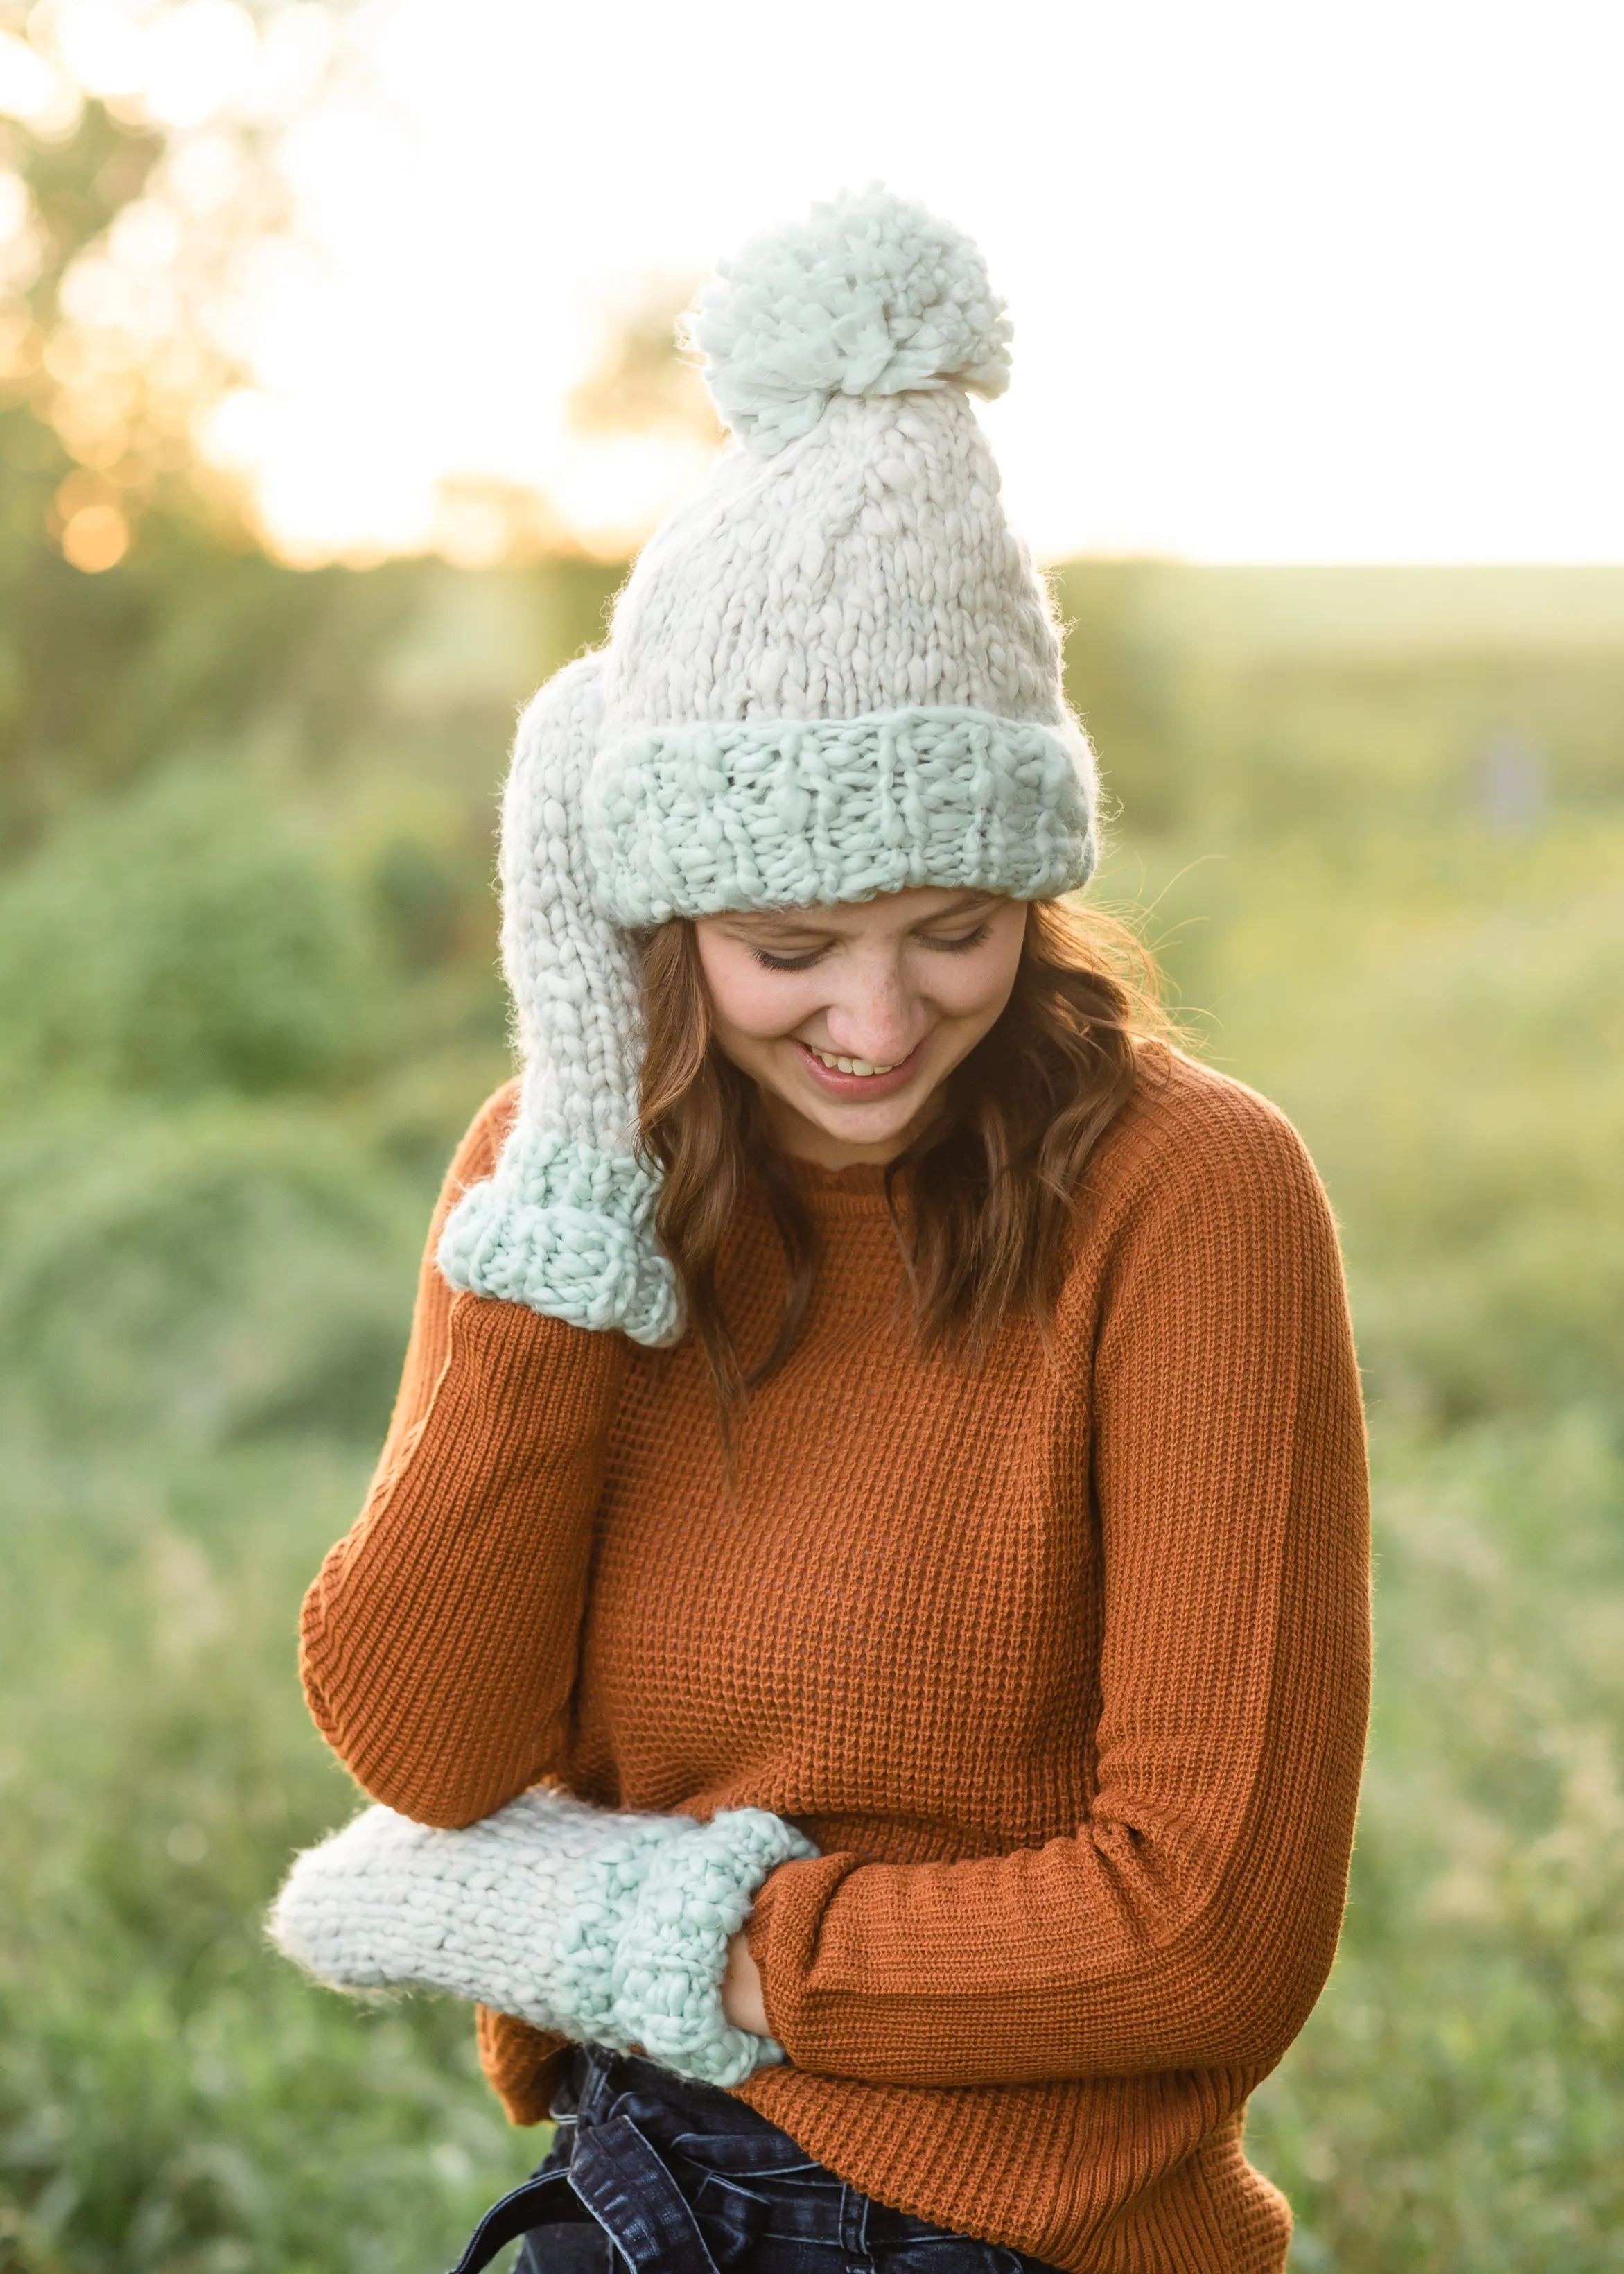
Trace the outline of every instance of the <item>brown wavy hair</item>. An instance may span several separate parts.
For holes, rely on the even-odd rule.
[[[1064,1278],[1067,1243],[1091,1155],[1138,1081],[1143,1044],[1170,1036],[1154,959],[1126,925],[1099,911],[1042,900],[1032,904],[1013,989],[1000,1018],[949,1077],[938,1120],[885,1171],[885,1193],[912,1289],[914,1328],[922,1347],[954,1345],[974,1363],[1006,1315],[1026,1314],[1047,1333]],[[725,1429],[729,1410],[789,1358],[805,1320],[819,1260],[816,1226],[769,1123],[757,1088],[716,1045],[693,923],[675,919],[644,937],[641,957],[646,1038],[640,1122],[641,1145],[664,1172],[656,1222],[718,1395]],[[771,1348],[754,1367],[744,1367],[720,1303],[718,1269],[731,1222],[752,1191],[765,1203],[784,1248],[786,1277],[780,1326]]]

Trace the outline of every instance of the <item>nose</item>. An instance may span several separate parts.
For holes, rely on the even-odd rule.
[[[912,998],[893,965],[852,972],[849,980],[823,1010],[823,1024],[830,1045],[841,1055],[861,1058],[875,1064],[892,1064],[906,1058],[922,1037],[924,1024],[917,1001]]]

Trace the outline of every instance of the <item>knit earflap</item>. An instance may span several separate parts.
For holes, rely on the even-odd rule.
[[[504,960],[525,1068],[519,1112],[492,1178],[470,1189],[448,1216],[437,1254],[450,1284],[591,1329],[622,1328],[634,1341],[655,1346],[675,1340],[681,1320],[673,1273],[653,1237],[656,1175],[636,1149],[643,1013],[630,943],[596,910],[581,817],[583,783],[600,735],[602,657],[587,656],[567,666],[536,696],[521,721],[504,800],[501,840]]]
[[[952,381],[989,399],[1001,395],[1009,384],[1011,327],[1003,301],[993,295],[983,256],[971,239],[924,208],[876,186],[815,206],[808,220],[759,235],[718,270],[721,282],[703,292],[688,328],[692,343],[706,357],[706,380],[724,422],[752,452],[768,457],[816,425],[832,395],[876,396],[936,390]]]

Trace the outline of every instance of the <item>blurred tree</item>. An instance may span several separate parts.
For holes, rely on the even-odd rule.
[[[5,472],[4,538],[8,548],[38,536],[49,519],[53,498],[77,463],[51,413],[67,405],[62,352],[61,289],[64,273],[76,254],[102,236],[117,213],[137,199],[162,150],[162,138],[151,131],[119,124],[101,103],[90,103],[65,140],[26,133],[19,124],[0,123],[0,226],[4,226],[4,294],[0,297],[0,452]],[[105,478],[109,499],[117,489],[109,467]]]
[[[217,770],[169,767],[119,800],[85,805],[0,882],[0,1096],[11,1084],[36,1096],[94,1088],[183,1096],[217,1088],[258,1094],[316,1085],[364,1060],[367,1008],[360,921],[338,875],[255,781],[221,781]]]
[[[320,750],[352,715],[357,668],[399,629],[409,596],[401,577],[293,576],[264,560],[238,494],[198,451],[199,433],[242,376],[227,339],[234,303],[229,279],[286,229],[272,117],[246,105],[179,131],[148,118],[138,96],[88,96],[71,71],[73,11],[0,0],[1,92],[20,116],[0,119],[0,857],[19,850],[79,796],[137,775],[159,758],[230,742],[250,720],[273,714],[285,737]],[[266,51],[277,24],[324,18],[321,8],[269,0],[258,12]],[[142,37],[154,39],[184,6],[146,17]],[[227,8],[251,47],[256,33],[247,14]]]

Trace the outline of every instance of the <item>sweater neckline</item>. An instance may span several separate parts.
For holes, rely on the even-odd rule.
[[[885,1212],[885,1165],[879,1163],[861,1163],[833,1170],[799,1156],[786,1155],[793,1178],[807,1201],[815,1207],[851,1207],[863,1213]]]

